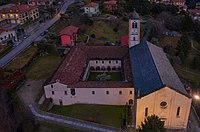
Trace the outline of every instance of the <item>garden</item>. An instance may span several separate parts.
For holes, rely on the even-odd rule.
[[[53,108],[49,111],[52,113],[58,114],[71,117],[88,121],[98,123],[105,125],[114,126],[112,127],[120,128],[123,120],[125,116],[126,106],[117,106],[99,105],[93,105],[75,104],[77,105],[63,106],[53,106]]]

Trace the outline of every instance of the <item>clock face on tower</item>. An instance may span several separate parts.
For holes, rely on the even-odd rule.
[[[137,34],[137,29],[132,29],[132,34]]]

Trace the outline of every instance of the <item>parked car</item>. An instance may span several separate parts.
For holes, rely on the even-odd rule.
[[[23,38],[25,39],[29,37],[31,35],[27,34],[24,34]]]

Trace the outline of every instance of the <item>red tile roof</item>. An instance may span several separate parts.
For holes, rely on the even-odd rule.
[[[104,4],[116,5],[117,3],[117,1],[115,0],[111,0],[109,1],[105,1]]]
[[[28,2],[49,2],[51,0],[28,0]]]
[[[121,45],[124,46],[128,45],[128,41],[129,35],[124,35],[123,37],[122,35],[121,41]]]
[[[33,9],[37,8],[37,6],[33,6],[23,5],[13,5],[13,6],[6,8],[1,9],[0,12],[1,13],[12,13],[25,12],[29,11]]]
[[[84,6],[87,7],[95,7],[99,5],[100,4],[93,2],[91,2],[86,5]]]
[[[50,84],[54,83],[58,80],[60,81],[58,82],[68,85],[69,87],[84,88],[100,88],[105,87],[110,88],[115,87],[133,87],[132,76],[130,62],[129,58],[128,49],[127,47],[117,46],[79,46],[77,47],[73,47],[70,51],[70,52],[60,66],[52,77]],[[82,81],[80,76],[84,74],[84,69],[85,69],[87,65],[85,64],[91,59],[121,59],[124,65],[123,68],[124,66],[125,77],[127,81],[118,81],[120,82],[112,81],[103,82],[97,81]]]
[[[76,34],[77,33],[79,28],[74,26],[69,26],[65,27],[62,31],[61,30],[59,34],[62,35],[67,35],[71,36],[75,33]]]
[[[198,16],[200,16],[200,10],[196,9],[190,9],[187,11],[193,15]]]

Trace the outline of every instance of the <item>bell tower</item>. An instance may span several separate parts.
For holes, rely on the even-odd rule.
[[[129,48],[130,48],[140,43],[140,21],[138,13],[134,10],[130,15],[129,22]]]

